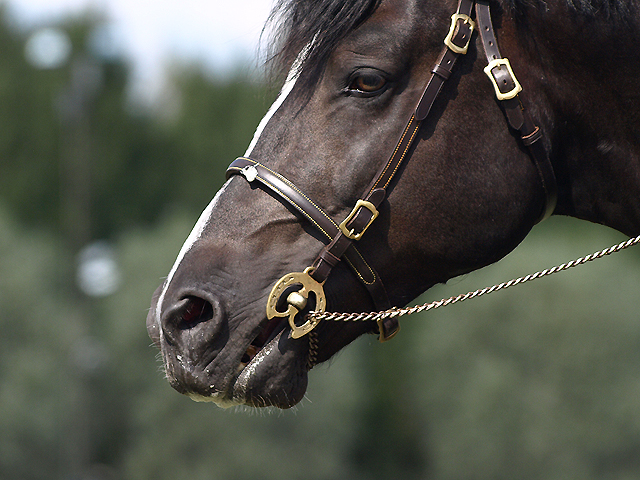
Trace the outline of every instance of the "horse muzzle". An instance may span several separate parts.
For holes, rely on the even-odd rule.
[[[249,318],[230,318],[222,300],[210,292],[190,290],[173,299],[169,294],[164,300],[162,307],[158,309],[158,303],[162,298],[162,286],[154,295],[152,307],[147,318],[147,327],[149,335],[160,350],[167,379],[173,388],[197,401],[211,401],[223,407],[245,404],[254,407],[275,406],[282,408],[290,408],[301,400],[306,390],[308,342],[293,339],[285,319],[278,317],[271,320],[264,317],[264,311],[249,313]]]

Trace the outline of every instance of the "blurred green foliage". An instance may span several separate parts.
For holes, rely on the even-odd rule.
[[[73,85],[73,63],[58,70],[38,71],[24,62],[24,36],[0,24],[0,254],[0,479],[64,479],[374,479],[631,479],[640,477],[640,326],[636,295],[640,277],[640,251],[630,250],[581,268],[497,294],[403,320],[400,336],[383,346],[372,337],[361,338],[326,365],[315,367],[306,399],[291,411],[222,410],[210,404],[198,404],[170,390],[143,325],[152,292],[166,274],[198,215],[221,184],[226,165],[245,149],[271,95],[256,80],[240,75],[221,81],[191,67],[175,71],[171,115],[132,110],[126,101],[127,69],[121,59],[98,59],[83,44],[95,21],[82,19],[63,26],[70,32],[79,60],[100,69],[100,83],[83,110],[70,113],[59,106]],[[420,301],[437,299],[502,281],[583,255],[620,241],[621,235],[601,227],[555,217],[539,226],[516,251],[498,264],[429,291]],[[76,252],[86,241],[108,238],[115,247],[123,281],[115,294],[101,298],[88,298],[75,287]],[[88,167],[79,179],[68,178],[68,167],[81,155]],[[75,214],[87,222],[84,230],[71,222]]]

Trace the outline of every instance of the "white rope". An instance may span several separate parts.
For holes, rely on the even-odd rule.
[[[502,290],[540,278],[554,274],[620,251],[640,243],[640,235],[614,246],[557,266],[502,283],[445,299],[412,307],[396,308],[380,312],[356,313],[311,312],[307,315],[319,320],[342,321],[376,321],[394,317],[401,317],[450,305]]]

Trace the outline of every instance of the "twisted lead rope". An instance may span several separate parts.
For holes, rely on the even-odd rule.
[[[394,308],[380,312],[358,313],[337,313],[312,311],[307,315],[319,320],[340,321],[376,321],[394,317],[401,317],[450,305],[498,291],[560,272],[628,248],[640,243],[640,235],[619,244],[611,247],[560,265],[502,283],[438,301],[411,307],[399,308]]]

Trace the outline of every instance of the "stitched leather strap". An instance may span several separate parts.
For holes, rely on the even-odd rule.
[[[421,121],[427,117],[443,85],[452,73],[455,64],[460,54],[455,52],[447,45],[442,51],[431,71],[432,75],[429,80],[424,92],[416,109],[416,118]],[[462,48],[463,45],[467,47],[470,42],[474,27],[473,23],[466,22],[463,15],[470,19],[473,8],[473,0],[461,0],[457,10],[452,19],[456,16],[459,17],[455,20],[456,28],[451,39],[451,43],[466,52],[466,48]]]
[[[519,132],[521,139],[528,150],[539,175],[545,196],[545,204],[538,221],[539,222],[551,216],[557,203],[557,184],[553,167],[542,141],[542,132],[523,105],[519,95],[521,88],[506,59],[501,56],[491,18],[490,7],[486,0],[478,0],[476,4],[476,17],[485,54],[489,65],[485,71],[488,75],[492,76],[497,96],[499,92],[509,98],[498,98],[511,128]]]
[[[431,72],[431,76],[391,156],[378,172],[361,198],[362,202],[374,207],[376,212],[386,197],[387,189],[404,161],[416,138],[422,121],[427,117],[443,85],[449,77],[459,55],[468,46],[473,32],[474,24],[469,20],[473,7],[473,0],[460,0],[456,14],[452,18],[452,27],[448,45],[444,47]],[[324,282],[328,277],[333,267],[325,258],[325,252],[329,252],[332,257],[342,257],[355,240],[354,236],[363,234],[377,214],[369,206],[356,207],[349,216],[345,231],[340,230],[314,262],[312,276],[317,282]],[[397,318],[389,318],[383,323],[380,338],[384,340],[394,335],[399,328]],[[350,236],[344,232],[351,232]]]
[[[284,176],[249,158],[240,157],[229,166],[226,173],[227,178],[240,174],[250,183],[258,181],[281,199],[301,213],[323,236],[326,244],[338,234],[338,225],[312,200]],[[386,291],[379,275],[366,261],[354,245],[344,253],[346,261],[369,292],[376,308],[385,310],[391,307]],[[329,252],[325,252],[323,258],[326,263],[335,266],[341,260],[334,256]]]

